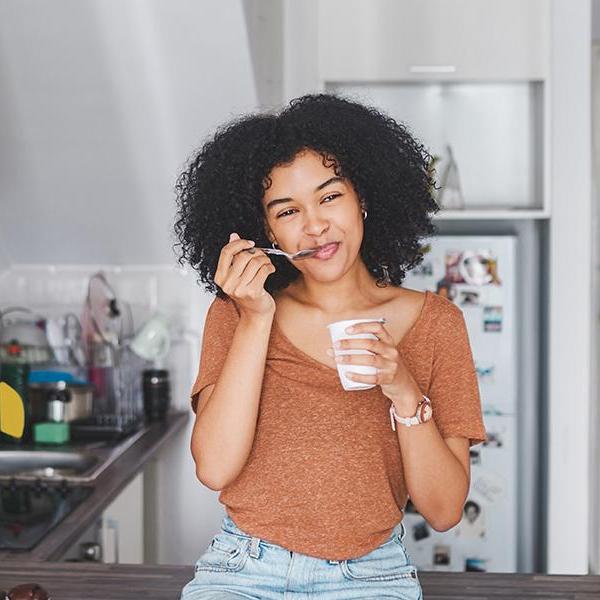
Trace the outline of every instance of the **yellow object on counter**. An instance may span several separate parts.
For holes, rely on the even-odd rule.
[[[25,422],[25,414],[23,402],[21,397],[17,391],[5,382],[0,382],[0,432],[4,433],[15,438],[21,438],[23,434]]]

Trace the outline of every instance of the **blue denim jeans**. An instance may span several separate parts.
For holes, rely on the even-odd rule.
[[[223,519],[220,532],[215,535],[210,544],[195,564],[195,576],[183,589],[179,600],[306,600],[310,599],[331,600],[380,600],[387,599],[422,600],[423,596],[416,567],[412,564],[404,543],[406,530],[402,522],[395,527],[388,540],[374,550],[357,558],[342,560],[327,560],[289,551],[283,547],[246,534],[238,528],[227,514]]]

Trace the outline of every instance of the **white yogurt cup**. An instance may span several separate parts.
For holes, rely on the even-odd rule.
[[[335,348],[335,342],[342,339],[378,339],[374,334],[367,332],[352,334],[345,333],[346,328],[359,323],[372,322],[385,322],[384,318],[367,318],[365,319],[351,319],[334,322],[327,325],[330,335],[335,355],[368,354],[373,355],[374,353],[365,349],[339,349]],[[363,365],[343,363],[337,363],[337,370],[343,388],[348,391],[366,390],[375,387],[376,384],[369,384],[352,380],[345,376],[345,372],[353,372],[361,374],[370,375],[376,374],[376,367],[371,365]]]

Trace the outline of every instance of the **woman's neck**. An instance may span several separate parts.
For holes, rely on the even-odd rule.
[[[286,293],[292,298],[306,307],[317,310],[325,315],[338,315],[370,307],[384,302],[394,294],[398,287],[390,285],[382,289],[376,285],[376,280],[363,265],[354,272],[345,273],[344,277],[334,282],[324,282],[315,280],[302,275],[286,288]]]

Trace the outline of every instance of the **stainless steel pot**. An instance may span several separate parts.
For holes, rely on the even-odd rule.
[[[54,382],[38,382],[28,384],[28,392],[31,409],[31,423],[51,421],[63,421],[67,422],[91,416],[93,408],[93,386],[88,384],[60,381]]]

